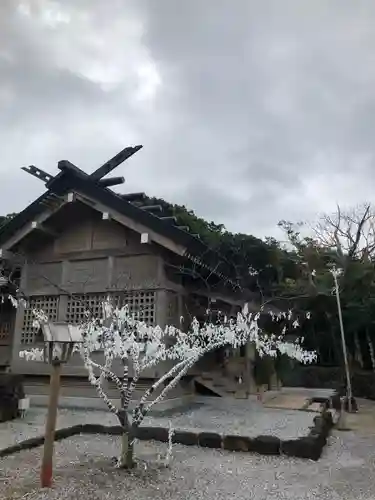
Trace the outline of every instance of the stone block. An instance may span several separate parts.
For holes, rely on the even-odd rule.
[[[235,435],[228,435],[223,437],[223,449],[231,451],[249,452],[250,448],[250,439],[247,437]]]
[[[185,431],[175,431],[174,435],[173,436],[173,442],[188,446],[197,446],[198,444],[198,434],[193,432]]]
[[[281,446],[281,452],[286,455],[300,458],[309,459],[316,461],[320,458],[322,451],[324,445],[319,435],[309,435],[309,436],[296,439],[292,440],[288,440],[282,441]]]
[[[220,449],[222,445],[222,436],[216,433],[202,432],[198,434],[198,442],[199,446],[203,447]]]
[[[91,434],[118,435],[122,435],[123,431],[122,427],[120,425],[106,426],[99,424],[87,423],[89,424],[82,424],[81,427],[81,433],[86,434]]]
[[[281,443],[280,439],[274,436],[265,435],[261,435],[254,438],[249,439],[249,451],[255,452],[264,455],[280,455],[280,447]]]
[[[136,434],[136,438],[140,440],[154,440],[162,442],[168,442],[168,438],[169,430],[165,428],[159,427],[142,427],[142,426],[137,429]]]
[[[314,424],[313,429],[317,431],[317,433],[325,437],[327,437],[333,425],[332,417],[330,413],[326,412],[321,415],[314,417]]]

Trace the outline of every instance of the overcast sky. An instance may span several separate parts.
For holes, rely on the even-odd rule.
[[[333,210],[336,201],[346,206],[371,199],[375,190],[375,0],[273,0],[65,0],[60,2],[43,0],[0,0],[0,214],[21,210],[44,190],[42,183],[21,171],[19,167],[32,164],[55,174],[58,160],[66,158],[89,173],[126,145],[143,144],[144,148],[115,172],[126,177],[125,191],[143,191],[192,208],[199,215],[227,226],[230,230],[248,232],[259,236],[276,235],[279,219],[297,220],[314,217],[314,213]]]

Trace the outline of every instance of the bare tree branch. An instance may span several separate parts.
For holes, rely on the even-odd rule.
[[[317,224],[311,226],[316,241],[321,247],[335,251],[337,255],[340,265],[345,269],[348,259],[357,259],[362,261],[372,259],[375,255],[375,210],[371,203],[366,203],[349,210],[344,210],[338,205],[335,213],[331,214],[323,214]]]

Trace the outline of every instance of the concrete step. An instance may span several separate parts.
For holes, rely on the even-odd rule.
[[[230,379],[226,379],[222,377],[218,380],[214,379],[214,380],[209,379],[206,377],[201,376],[195,378],[196,381],[207,388],[211,391],[218,395],[222,397],[226,396],[236,396],[238,393],[240,398],[245,397],[242,395],[246,395],[245,389],[239,388],[238,383]]]
[[[220,387],[226,390],[241,390],[241,385],[237,382],[233,380],[229,379],[225,380],[219,381],[214,380],[213,383],[214,386]]]
[[[246,391],[237,391],[234,396],[235,396],[236,399],[248,399],[248,397],[246,393]]]
[[[201,374],[200,373],[200,377],[205,380],[215,380],[217,379],[219,375],[217,373],[213,372],[206,372]]]
[[[218,396],[222,397],[226,395],[225,391],[221,388],[217,387],[210,381],[201,377],[197,377],[196,376],[195,381],[205,387]]]

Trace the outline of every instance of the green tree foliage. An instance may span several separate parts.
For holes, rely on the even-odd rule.
[[[241,287],[260,294],[271,295],[278,285],[293,268],[290,264],[287,251],[281,249],[279,242],[272,238],[268,238],[264,241],[251,235],[239,233],[234,234],[226,230],[225,225],[209,222],[199,217],[191,210],[182,205],[171,204],[162,199],[156,198],[148,198],[147,203],[151,205],[161,205],[165,214],[176,217],[178,224],[189,228],[190,233],[198,235],[204,243],[221,254],[224,258],[232,263],[236,270],[236,278]],[[252,274],[252,270],[257,270],[257,275]]]
[[[7,222],[13,218],[18,214],[15,213],[11,213],[4,216],[0,216],[0,227],[7,223]]]
[[[373,354],[373,345],[375,341],[375,235],[375,215],[371,204],[365,204],[345,212],[338,206],[335,213],[323,215],[309,230],[310,236],[302,236],[301,232],[306,227],[300,224],[294,225],[283,220],[280,224],[288,238],[299,274],[297,279],[284,288],[282,293],[294,295],[294,301],[300,309],[309,309],[312,313],[312,320],[307,327],[306,337],[320,350],[320,359],[336,365],[341,362],[341,344],[335,297],[332,293],[333,281],[329,270],[332,263],[342,269],[343,273],[339,280],[340,284],[340,293],[346,337],[352,363],[362,368],[375,368],[375,360]]]

